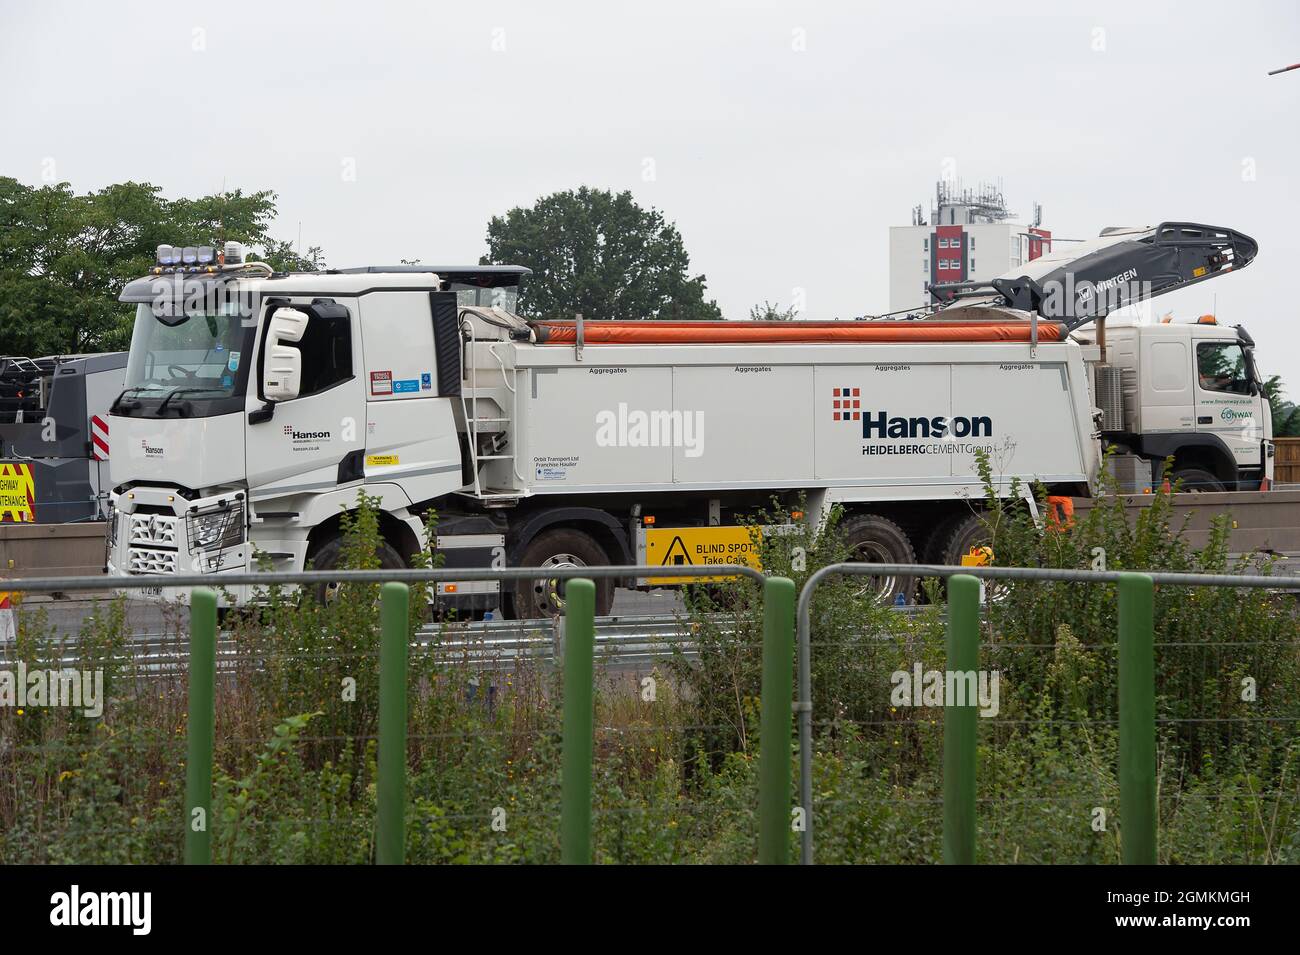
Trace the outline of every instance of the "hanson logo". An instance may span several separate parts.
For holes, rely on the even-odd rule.
[[[862,415],[862,435],[864,439],[875,438],[903,438],[986,437],[991,436],[992,427],[990,418],[986,416],[924,417],[890,417],[886,411],[867,412]]]
[[[290,425],[285,425],[283,429],[284,434],[291,437],[293,442],[330,440],[332,436],[330,431],[299,431]]]
[[[147,439],[141,438],[141,446],[143,454],[146,458],[160,458],[164,456],[164,448],[157,446],[153,446],[148,443]]]

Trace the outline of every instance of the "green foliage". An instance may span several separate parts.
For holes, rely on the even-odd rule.
[[[167,200],[155,185],[127,181],[79,196],[67,182],[33,188],[9,177],[0,177],[0,354],[44,355],[126,349],[135,308],[116,302],[124,283],[146,274],[159,244],[219,244],[230,238],[264,250],[264,258],[278,269],[310,269],[324,267],[320,249],[310,249],[305,256],[296,256],[287,243],[274,241],[268,233],[275,216],[275,194],[267,190],[246,194],[239,190],[192,199]]]
[[[367,863],[373,856],[378,678],[377,585],[348,585],[324,606],[294,591],[275,588],[225,636],[218,680],[213,846],[218,863]],[[1300,704],[1295,600],[1263,591],[1160,588],[1156,593],[1160,858],[1162,862],[1300,862]],[[762,608],[753,583],[742,580],[693,587],[681,623],[698,645],[698,660],[680,657],[654,668],[655,701],[626,673],[598,673],[595,706],[595,857],[603,863],[746,863],[755,859]],[[1000,591],[982,621],[981,665],[1000,673],[999,713],[978,723],[978,858],[987,862],[1118,862],[1123,820],[1118,818],[1114,589],[1095,585],[1016,582]],[[98,721],[59,709],[0,710],[0,862],[173,863],[181,858],[186,712],[185,681],[145,668],[132,652],[122,601],[103,603],[74,640],[55,640],[40,612],[24,612],[6,659],[48,666],[75,652],[85,666],[103,667],[109,704]],[[935,862],[940,855],[943,708],[905,705],[893,699],[894,673],[944,667],[943,590],[930,586],[933,603],[906,614],[873,605],[860,576],[826,579],[811,606],[817,858],[823,862]],[[414,863],[551,863],[558,860],[562,688],[554,670],[519,659],[511,669],[455,657],[437,646],[442,634],[464,633],[454,621],[410,648],[406,859]],[[1104,499],[1067,529],[1035,524],[1022,505],[999,499],[991,490],[985,501],[998,564],[1091,568],[1103,548],[1108,568],[1231,570],[1221,535],[1197,551],[1171,523],[1167,500],[1155,494],[1131,524],[1118,499]],[[775,503],[752,522],[784,529],[754,536],[765,569],[803,583],[818,569],[848,557],[835,514],[815,528]],[[373,499],[361,493],[344,520],[346,566],[373,568],[379,527]],[[166,646],[184,651],[184,621],[177,617]],[[413,591],[412,634],[423,618]],[[1255,680],[1256,699],[1243,696],[1244,678]]]
[[[1293,437],[1300,436],[1300,407],[1285,398],[1285,387],[1279,375],[1272,375],[1264,384],[1264,393],[1270,404],[1274,437]]]
[[[792,305],[787,308],[782,309],[778,303],[774,304],[765,300],[761,305],[751,306],[749,314],[750,319],[756,321],[792,321],[798,316],[798,310]]]
[[[517,207],[490,220],[486,237],[488,252],[481,262],[522,265],[534,270],[522,287],[520,312],[538,317],[571,318],[576,311],[589,320],[679,319],[684,320],[721,319],[717,303],[705,300],[705,276],[689,276],[689,259],[676,226],[667,222],[659,210],[641,208],[628,191],[617,193],[583,187],[542,197],[529,209]]]

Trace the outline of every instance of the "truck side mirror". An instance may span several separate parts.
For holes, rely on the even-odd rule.
[[[276,310],[270,320],[267,334],[262,386],[263,397],[269,401],[283,401],[296,398],[300,392],[302,369],[302,356],[300,350],[291,344],[302,340],[310,316],[305,312],[294,308],[282,307]]]

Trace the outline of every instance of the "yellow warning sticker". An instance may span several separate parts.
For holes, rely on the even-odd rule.
[[[645,529],[646,545],[646,563],[661,566],[702,566],[712,564],[739,564],[761,569],[760,556],[752,535],[756,529],[744,526],[714,526],[708,527],[649,528]],[[645,581],[651,585],[690,582],[714,582],[732,578],[725,575],[687,578],[673,577],[650,577]]]
[[[365,465],[369,467],[391,466],[399,464],[399,456],[395,454],[388,454],[386,455],[367,455],[365,459]]]
[[[0,522],[35,522],[34,512],[35,490],[31,465],[14,462],[0,462]]]

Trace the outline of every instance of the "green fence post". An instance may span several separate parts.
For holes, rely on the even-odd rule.
[[[764,584],[764,620],[762,664],[759,773],[759,837],[758,860],[760,864],[787,864],[789,859],[792,740],[791,728],[792,710],[795,586],[792,580],[781,577],[768,577]]]
[[[943,762],[943,861],[947,864],[973,864],[975,860],[976,828],[976,752],[978,697],[968,697],[959,707],[945,698]],[[948,580],[948,618],[946,636],[946,674],[970,672],[977,681],[979,662],[979,619],[980,581],[974,576],[959,573]],[[965,687],[974,692],[970,682],[958,679],[955,685]]]
[[[565,588],[562,769],[561,800],[561,861],[565,864],[590,864],[592,860],[592,794],[594,715],[593,693],[595,584],[588,578],[575,578],[568,581]]]
[[[408,646],[407,637],[409,590],[406,584],[390,582],[382,585],[380,606],[381,628],[379,691],[378,762],[376,838],[376,863],[381,864],[401,864],[404,860],[404,838],[407,741],[407,678]]]
[[[1119,583],[1119,760],[1122,863],[1155,865],[1157,859],[1156,746],[1155,715],[1153,613],[1153,581],[1148,575],[1135,573],[1123,573]]]
[[[211,833],[211,816],[215,707],[215,656],[217,596],[212,589],[194,588],[191,593],[186,783],[186,830],[184,860],[188,865],[206,865],[212,862]]]

